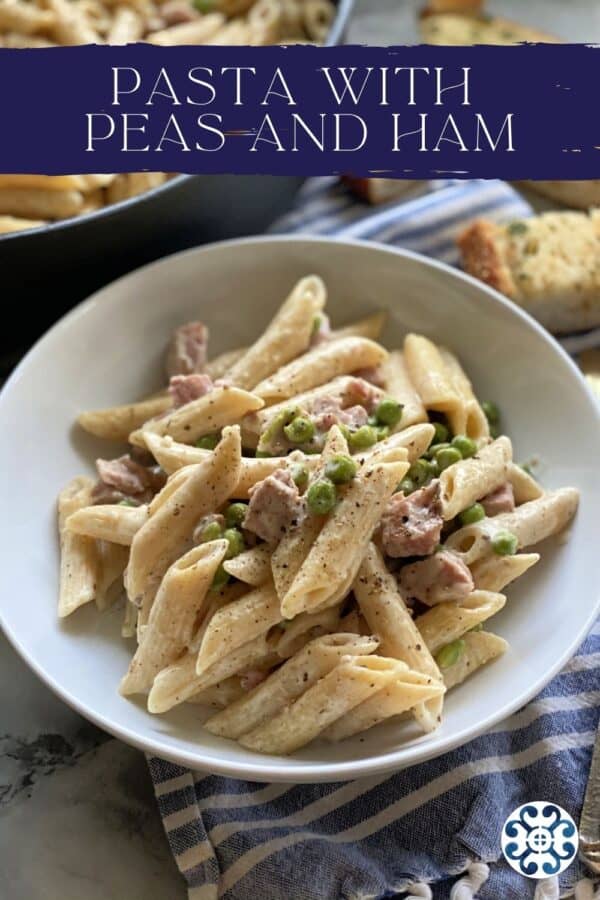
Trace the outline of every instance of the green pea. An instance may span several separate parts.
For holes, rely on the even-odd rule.
[[[485,518],[485,508],[479,503],[475,503],[460,513],[459,518],[461,525],[466,526],[473,524]]]
[[[492,539],[492,548],[497,555],[504,556],[514,555],[517,552],[519,544],[517,536],[511,532],[507,531],[499,531]]]
[[[374,414],[376,419],[379,424],[394,427],[399,423],[402,417],[403,409],[403,405],[390,396],[383,398],[374,410]]]
[[[307,467],[301,463],[296,463],[291,467],[290,472],[292,479],[300,491],[305,490],[308,484],[309,478],[309,472]]]
[[[441,472],[450,466],[462,460],[462,457],[459,451],[455,447],[450,447],[439,450],[436,454],[435,458]]]
[[[346,484],[354,479],[357,471],[357,464],[349,457],[345,455],[337,455],[327,462],[325,469],[325,476],[336,485]]]
[[[198,448],[208,450],[214,450],[217,445],[219,441],[220,436],[217,434],[209,434],[201,437],[196,441],[195,446]]]
[[[215,0],[193,0],[193,5],[196,9],[198,11],[202,13],[207,13],[212,11],[215,7]]]
[[[240,502],[236,502],[229,505],[229,506],[225,512],[225,519],[227,527],[230,528],[239,527],[243,522],[248,509],[248,504]]]
[[[390,430],[389,426],[376,426],[377,441],[381,441],[386,439],[390,435]]]
[[[222,537],[222,529],[220,525],[217,521],[212,521],[205,526],[201,534],[201,543],[217,540]]]
[[[469,630],[471,631],[469,632],[479,632],[483,630],[483,623],[479,623]]]
[[[437,478],[440,473],[440,468],[437,459],[427,460],[429,466],[431,478]]]
[[[245,548],[245,542],[242,534],[237,528],[227,528],[223,534],[223,538],[228,541],[229,547],[226,553],[226,559],[230,559],[240,554]]]
[[[434,434],[433,438],[434,444],[444,443],[448,441],[450,436],[449,430],[447,426],[440,422],[433,422],[434,430]]]
[[[431,473],[428,461],[423,459],[417,459],[410,467],[408,471],[408,477],[414,482],[415,486],[420,487],[426,484],[431,479]]]
[[[416,486],[410,477],[405,477],[399,484],[396,491],[400,491],[406,496],[413,492]]]
[[[377,441],[377,431],[375,427],[368,425],[364,425],[355,431],[349,433],[348,442],[351,448],[355,450],[364,450],[374,445]]]
[[[497,439],[500,436],[501,432],[499,426],[495,425],[490,425],[490,435],[493,439]]]
[[[122,506],[131,507],[136,507],[138,504],[134,501],[130,499],[125,498],[121,500],[120,500],[118,504],[118,505]]]
[[[435,659],[440,669],[446,669],[456,664],[464,653],[466,645],[464,640],[458,639],[446,645],[439,650],[435,657]]]
[[[283,428],[284,435],[293,443],[300,444],[309,442],[313,437],[315,433],[315,428],[314,423],[309,419],[299,415]]]
[[[310,511],[316,515],[326,515],[333,509],[336,503],[336,492],[335,487],[331,481],[320,480],[313,483],[309,488],[307,492],[307,500]]]
[[[211,586],[211,591],[219,591],[228,583],[230,579],[230,575],[224,570],[222,563],[218,568],[213,579]]]
[[[472,457],[477,453],[477,445],[474,440],[465,435],[456,435],[452,440],[451,445],[458,450],[464,460],[465,459]]]
[[[315,336],[321,327],[323,320],[322,316],[317,315],[313,319],[311,332],[311,336]]]
[[[430,446],[424,455],[429,459],[433,459],[440,450],[450,448],[451,444],[447,442],[440,443],[435,443]]]
[[[270,458],[274,455],[262,449],[257,449],[255,453],[255,458]]]
[[[494,403],[490,401],[484,401],[481,403],[481,407],[487,419],[490,424],[498,424],[500,417],[500,412],[498,406]]]
[[[267,425],[265,429],[260,436],[258,444],[258,451],[267,451],[267,455],[273,455],[268,452],[269,445],[278,436],[281,430],[300,414],[300,410],[295,407],[286,407],[276,414]]]

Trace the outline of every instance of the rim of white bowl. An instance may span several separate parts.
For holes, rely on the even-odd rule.
[[[560,671],[582,643],[600,612],[600,590],[590,605],[589,615],[575,637],[556,660],[550,669],[512,699],[477,723],[446,736],[436,738],[435,733],[409,745],[359,760],[322,762],[296,760],[291,767],[284,756],[277,762],[261,762],[261,756],[256,753],[256,762],[241,764],[220,759],[218,749],[208,752],[199,747],[198,753],[177,750],[159,738],[145,738],[135,729],[117,724],[90,708],[59,683],[28,652],[6,626],[0,607],[0,626],[13,648],[42,681],[70,707],[108,733],[143,751],[192,769],[252,781],[271,781],[295,783],[342,781],[399,771],[440,756],[484,733],[527,703]],[[342,237],[326,237],[296,234],[254,236],[214,242],[183,250],[147,264],[105,285],[58,320],[31,348],[8,378],[0,392],[0,421],[4,397],[29,363],[73,321],[101,301],[99,295],[114,285],[134,279],[140,271],[147,271],[184,256],[208,252],[217,247],[272,243],[316,243],[357,247],[409,259],[444,273],[452,278],[470,283],[490,302],[504,307],[547,344],[570,371],[587,399],[600,436],[600,407],[583,375],[569,355],[537,321],[498,292],[471,276],[447,264],[412,251],[376,242]]]

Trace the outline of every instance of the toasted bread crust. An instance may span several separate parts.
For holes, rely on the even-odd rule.
[[[483,8],[483,0],[428,0],[428,3],[422,12],[422,15],[427,15],[443,13],[453,13],[474,14],[480,12]]]
[[[382,178],[360,178],[352,176],[342,176],[342,181],[352,190],[354,194],[372,205],[376,205],[389,202],[403,195],[415,184],[414,180]]]
[[[477,220],[458,236],[457,242],[461,253],[464,270],[509,297],[515,298],[517,293],[515,284],[506,261],[506,257],[502,245],[502,229],[494,223],[484,220]]]

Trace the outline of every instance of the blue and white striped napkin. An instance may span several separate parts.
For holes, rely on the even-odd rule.
[[[576,900],[594,900],[594,885],[576,863],[559,878],[536,883],[517,874],[504,862],[500,850],[500,828],[510,812],[527,801],[548,799],[564,807],[578,822],[600,710],[600,622],[568,665],[530,704],[488,732],[451,753],[399,773],[344,783],[305,785],[257,784],[191,771],[157,758],[148,759],[159,808],[174,857],[187,883],[190,900],[375,900],[394,896],[416,900],[552,900],[576,894]],[[308,181],[299,195],[297,206],[274,230],[350,236],[404,246],[453,264],[458,261],[453,239],[460,225],[479,215],[502,221],[530,215],[530,208],[517,193],[501,181],[433,182],[397,203],[374,209],[355,200],[342,186],[328,178]],[[598,333],[568,337],[567,346],[572,352],[600,342]]]

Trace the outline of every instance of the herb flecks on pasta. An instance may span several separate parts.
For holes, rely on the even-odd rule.
[[[147,695],[148,711],[159,715],[186,701],[213,709],[206,729],[258,752],[288,754],[316,738],[335,742],[408,714],[425,733],[441,723],[445,693],[508,649],[505,640],[487,630],[489,620],[507,604],[506,588],[541,559],[528,549],[565,528],[576,512],[579,494],[573,487],[547,491],[513,461],[512,441],[501,433],[501,413],[492,401],[480,402],[456,355],[425,336],[409,334],[401,347],[385,350],[377,341],[385,321],[379,314],[335,330],[326,316],[327,287],[317,275],[297,283],[257,340],[210,359],[210,331],[203,322],[188,322],[176,328],[165,351],[164,390],[139,402],[81,413],[78,424],[97,437],[130,444],[127,454],[97,459],[97,479],[77,477],[59,495],[60,569],[59,616],[66,616],[93,599],[101,611],[121,597],[126,601],[122,634],[137,641],[120,693]]]

